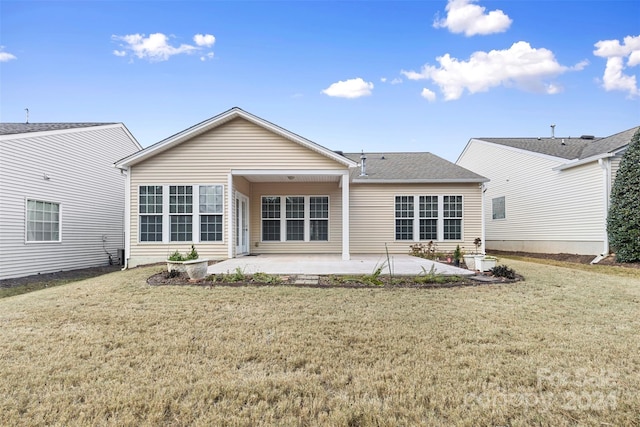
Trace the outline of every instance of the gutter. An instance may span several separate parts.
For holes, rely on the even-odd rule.
[[[601,160],[610,158],[616,155],[613,153],[606,153],[593,156],[580,160],[576,159],[569,162],[556,167],[552,168],[553,171],[560,171],[568,169],[590,163],[596,161],[600,162]]]

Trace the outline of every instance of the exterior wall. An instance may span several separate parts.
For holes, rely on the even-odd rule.
[[[395,240],[395,196],[404,195],[463,195],[463,228],[462,233],[463,239],[459,241],[435,241],[438,252],[452,252],[458,244],[465,252],[471,252],[475,250],[474,239],[482,236],[482,194],[480,183],[467,184],[351,184],[350,209],[350,237],[351,253],[385,253],[385,243],[390,253],[409,253],[411,245],[418,242]]]
[[[42,132],[3,137],[0,146],[0,279],[105,265],[109,263],[108,251],[117,259],[117,250],[124,247],[124,202],[125,176],[112,166],[114,162],[137,151],[138,147],[120,124],[66,131]],[[26,243],[26,199],[32,199],[58,203],[61,207],[61,242]],[[51,179],[45,180],[43,174],[47,174]]]
[[[605,244],[606,222],[605,194],[606,186],[602,167],[596,162],[560,171],[552,169],[565,163],[560,160],[505,148],[498,145],[472,141],[456,164],[489,178],[490,182],[486,184],[485,201],[486,234],[487,249],[514,250],[533,252],[573,253],[592,255],[601,253]],[[502,219],[492,219],[492,198],[505,197],[506,218]]]
[[[131,250],[129,266],[165,260],[168,254],[176,250],[184,252],[190,247],[191,242],[155,243],[139,243],[138,196],[139,185],[200,184],[224,184],[224,235],[223,242],[214,242],[198,243],[197,248],[200,256],[215,259],[226,259],[228,255],[227,243],[228,237],[228,175],[232,169],[309,170],[345,169],[346,167],[322,155],[253,124],[243,119],[235,119],[138,164],[131,168],[130,206],[131,224]],[[239,191],[250,198],[250,213],[252,221],[255,214],[259,214],[259,209],[254,206],[256,194],[252,187],[244,178],[234,177],[232,191]],[[252,240],[255,226],[251,226]],[[255,249],[253,239],[251,250]]]
[[[337,183],[302,183],[298,184],[282,183],[257,183],[252,185],[252,193],[250,213],[251,218],[250,241],[250,252],[254,254],[300,253],[341,253],[342,249],[342,192]],[[296,242],[261,242],[261,196],[293,196],[301,196],[316,195],[329,197],[329,241]]]

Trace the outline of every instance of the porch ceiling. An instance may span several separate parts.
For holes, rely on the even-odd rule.
[[[239,174],[233,176],[242,176],[248,181],[253,183],[276,182],[301,183],[315,183],[340,182],[340,176],[332,175],[325,175],[295,174],[286,174],[288,175],[276,174],[245,175]]]

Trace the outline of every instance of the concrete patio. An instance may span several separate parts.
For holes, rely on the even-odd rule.
[[[385,255],[352,255],[349,261],[342,260],[341,255],[327,254],[264,254],[255,256],[245,256],[222,261],[208,267],[208,274],[223,274],[232,273],[238,268],[246,274],[251,274],[259,272],[268,274],[307,275],[349,275],[370,274],[387,260]],[[415,276],[429,271],[433,265],[436,273],[446,275],[472,275],[476,272],[425,259],[402,254],[390,255],[393,274]],[[385,266],[383,273],[388,274],[390,269]]]

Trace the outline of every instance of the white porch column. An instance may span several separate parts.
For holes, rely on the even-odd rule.
[[[342,176],[341,180],[342,190],[342,260],[350,260],[350,217],[349,208],[350,202],[349,175],[349,171],[346,171]]]
[[[479,184],[481,195],[481,249],[481,253],[486,255],[486,242],[485,225],[486,227],[485,220],[485,194],[486,188],[485,183]]]
[[[233,191],[233,173],[228,173],[227,194],[227,237],[228,257],[229,259],[233,258],[234,233],[233,226],[233,206],[234,202]]]

